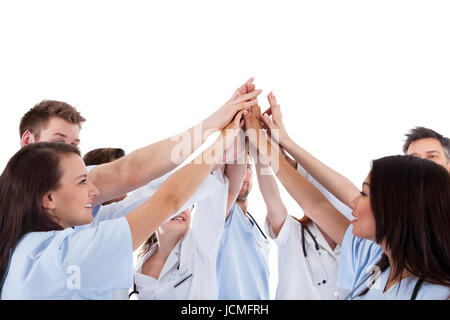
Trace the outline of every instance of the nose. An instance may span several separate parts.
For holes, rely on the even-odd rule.
[[[91,186],[89,187],[91,187],[89,191],[90,195],[94,198],[98,196],[100,192],[99,191],[98,189],[93,183],[89,182]]]
[[[361,196],[359,195],[353,199],[349,204],[351,209],[354,210],[356,209],[358,203]]]

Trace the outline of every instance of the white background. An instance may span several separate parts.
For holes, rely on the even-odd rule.
[[[0,5],[0,134],[2,138],[0,164],[1,169],[20,146],[18,128],[21,116],[30,108],[43,99],[61,100],[73,104],[87,120],[81,132],[81,149],[83,153],[98,147],[122,147],[128,152],[182,131],[199,122],[223,104],[239,86],[253,75],[257,88],[264,89],[261,102],[263,110],[267,105],[266,95],[272,89],[281,104],[287,129],[298,144],[360,186],[370,168],[370,161],[378,157],[400,153],[405,133],[416,125],[428,126],[449,137],[448,125],[450,98],[450,1],[444,1],[199,1],[2,1]],[[248,208],[263,226],[265,208],[255,180]],[[271,293],[273,297],[277,279],[276,245],[271,244]],[[302,216],[301,210],[281,187],[282,195],[291,214]]]

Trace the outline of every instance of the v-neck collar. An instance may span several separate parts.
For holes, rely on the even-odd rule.
[[[157,251],[157,244],[152,245],[149,250],[144,256],[136,269],[136,275],[142,275],[142,278],[146,279],[150,278],[154,281],[158,281],[162,278],[171,270],[175,267],[179,269],[180,261],[181,243],[181,239],[180,239],[170,253],[163,266],[159,275],[157,279],[153,277],[143,274],[142,271],[143,264]]]

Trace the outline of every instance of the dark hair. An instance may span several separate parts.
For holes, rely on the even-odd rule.
[[[125,151],[123,149],[119,148],[99,148],[90,151],[84,155],[83,159],[84,161],[87,166],[94,165],[98,165],[116,160],[124,156],[125,155]]]
[[[403,146],[403,151],[405,155],[411,143],[420,139],[433,138],[440,142],[444,150],[447,159],[450,159],[450,139],[442,135],[431,129],[423,127],[415,127],[408,132],[405,136],[407,137]]]
[[[32,108],[22,117],[19,128],[21,138],[27,129],[37,137],[39,137],[41,131],[47,124],[51,117],[58,117],[72,124],[77,124],[81,129],[81,123],[85,121],[85,120],[75,108],[64,102],[52,100],[43,100]]]
[[[450,285],[450,225],[449,221],[450,203],[450,176],[444,168],[431,161],[411,156],[391,156],[378,159],[373,161],[370,177],[370,204],[375,219],[376,231],[375,239],[377,243],[384,243],[390,252],[393,263],[392,270],[394,278],[399,277],[405,270],[427,282],[446,286]]]
[[[59,165],[61,155],[74,153],[80,155],[77,148],[69,144],[41,142],[28,145],[19,150],[9,161],[0,177],[0,281],[4,278],[9,258],[9,254],[21,237],[27,233],[41,231],[62,230],[60,226],[50,218],[41,205],[42,200],[46,192],[59,188],[63,172]]]

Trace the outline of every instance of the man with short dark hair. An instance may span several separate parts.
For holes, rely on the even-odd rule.
[[[405,134],[407,138],[403,146],[403,152],[406,154],[416,156],[430,160],[444,167],[450,172],[450,139],[442,135],[431,129],[423,127],[415,127]]]
[[[25,146],[31,143],[42,141],[51,142],[62,142],[76,146],[80,143],[79,135],[82,123],[85,122],[85,118],[72,106],[64,102],[53,100],[43,100],[32,108],[22,117],[19,128],[21,139],[21,147]]]

